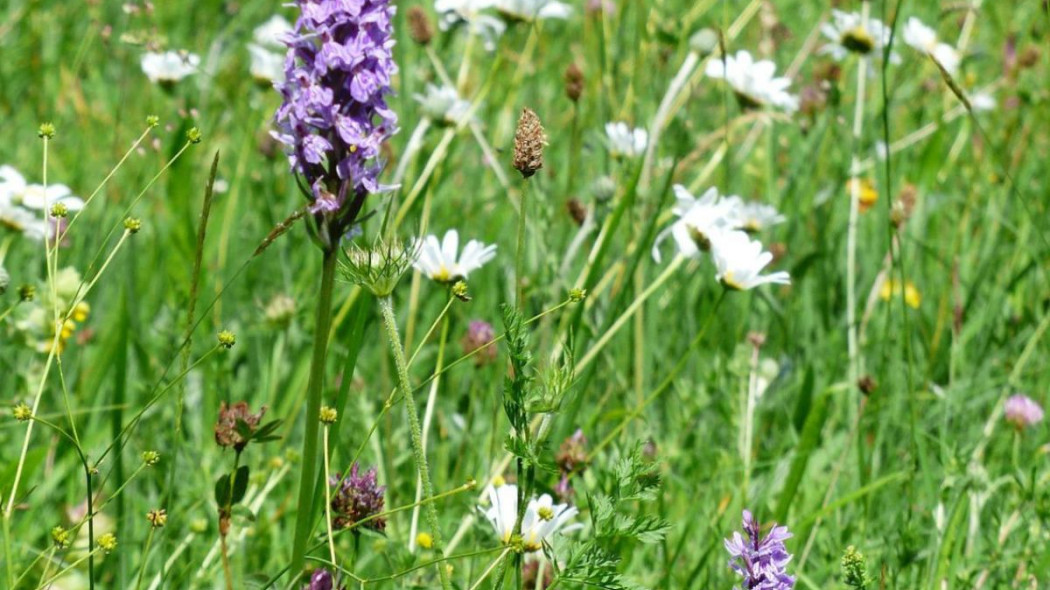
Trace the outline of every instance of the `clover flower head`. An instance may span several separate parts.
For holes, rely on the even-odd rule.
[[[344,476],[337,475],[330,478],[329,483],[334,489],[331,504],[333,516],[333,526],[337,529],[347,528],[358,523],[367,518],[373,517],[383,511],[385,486],[378,485],[376,468],[372,468],[361,474],[358,463],[354,463]],[[362,526],[377,531],[383,531],[385,527],[385,518],[377,517],[365,522]]]
[[[1038,403],[1029,397],[1022,394],[1016,394],[1011,396],[1005,401],[1004,412],[1006,420],[1012,424],[1019,430],[1032,426],[1042,421],[1044,417],[1044,410]]]

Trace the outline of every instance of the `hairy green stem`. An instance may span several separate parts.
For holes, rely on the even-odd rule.
[[[305,433],[303,444],[302,462],[291,568],[292,576],[299,576],[303,569],[307,544],[313,524],[312,512],[314,497],[314,485],[316,477],[317,448],[319,429],[319,418],[328,340],[330,331],[332,299],[337,251],[325,251],[314,335],[313,351],[307,393],[307,403]]]
[[[379,298],[380,310],[397,371],[398,387],[406,404],[411,432],[411,439],[417,468],[423,488],[423,500],[427,501],[434,495],[422,439],[422,431],[412,390],[409,381],[407,364],[398,331],[391,298],[386,296]],[[443,551],[436,508],[433,503],[427,502],[426,515],[431,532],[435,552],[439,557],[443,557]],[[442,590],[451,590],[452,586],[447,569],[439,564],[438,569]]]

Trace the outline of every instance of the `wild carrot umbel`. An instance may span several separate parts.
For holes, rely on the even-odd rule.
[[[385,189],[377,181],[383,166],[379,158],[381,144],[397,130],[397,116],[386,104],[391,78],[398,69],[392,58],[391,19],[395,10],[386,0],[364,0],[355,4],[329,0],[298,0],[300,15],[293,32],[284,37],[288,48],[285,66],[285,82],[275,85],[285,99],[274,116],[279,129],[273,136],[287,147],[289,163],[309,204],[311,235],[324,253],[306,405],[306,423],[292,560],[292,574],[297,577],[302,569],[308,538],[315,522],[314,514],[319,416],[331,319],[331,306],[337,251],[344,236],[354,228],[367,196]]]

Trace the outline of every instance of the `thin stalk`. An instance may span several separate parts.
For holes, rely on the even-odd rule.
[[[316,471],[319,418],[328,340],[330,331],[332,300],[337,251],[324,251],[322,273],[314,336],[313,351],[308,384],[305,435],[303,443],[302,463],[291,566],[291,572],[295,578],[302,572],[305,561],[306,547],[313,523],[312,512]]]
[[[331,511],[331,490],[328,484],[330,480],[330,463],[329,440],[329,428],[327,424],[323,427],[323,456],[325,500],[325,511],[326,525],[331,564],[336,565],[336,558],[333,533]]]
[[[744,505],[747,505],[752,465],[752,455],[754,427],[754,417],[757,395],[759,356],[760,347],[754,344],[750,360],[748,381],[744,408],[743,441],[741,451],[743,463],[743,473],[742,496],[744,500]]]
[[[518,221],[516,248],[515,275],[516,296],[515,303],[519,309],[524,310],[524,301],[523,276],[525,252],[525,238],[527,219],[527,202],[528,188],[529,184],[526,179],[523,185],[520,199]]]
[[[858,156],[864,123],[865,82],[867,75],[867,60],[859,59],[857,70],[857,85],[854,116],[852,131],[853,147],[850,172],[850,204],[847,234],[847,270],[846,275],[847,319],[848,370],[850,390],[855,392],[861,370],[860,365],[858,339],[856,282],[857,278],[857,239],[859,212],[859,180],[860,160]],[[862,5],[862,26],[866,26],[870,7],[866,0]]]
[[[440,379],[435,378],[431,383],[422,425],[423,445],[424,453],[427,448],[427,442],[434,411]],[[446,316],[443,322],[434,374],[441,373],[449,329],[449,320]],[[409,551],[414,553],[416,542],[420,509],[418,505],[413,511],[411,522],[409,538]],[[416,503],[421,502],[422,490],[422,482],[417,477],[417,486],[415,498]]]
[[[422,433],[412,389],[409,382],[407,364],[398,331],[391,298],[389,295],[378,299],[384,326],[396,366],[399,390],[406,403],[411,433],[411,439],[418,473],[423,485],[424,502],[428,500],[434,495],[429,473],[429,469],[422,441]],[[439,557],[443,557],[443,552],[436,508],[433,503],[428,503],[426,511],[428,525],[431,529],[434,549]],[[439,565],[438,572],[443,590],[452,590],[450,577],[446,568]]]
[[[148,534],[137,578],[136,587],[135,585],[136,590],[140,590],[143,582],[143,578],[148,561],[148,557],[154,534],[155,528],[151,527]]]
[[[508,547],[501,552],[499,556],[483,571],[481,575],[475,583],[471,585],[469,590],[477,590],[485,579],[489,576],[495,567],[503,561],[511,550],[512,549]]]

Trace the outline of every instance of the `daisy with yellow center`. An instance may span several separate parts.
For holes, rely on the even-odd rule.
[[[419,253],[413,264],[414,268],[437,282],[446,284],[466,279],[469,273],[480,268],[495,257],[496,245],[488,245],[476,240],[470,240],[459,253],[459,238],[457,230],[449,230],[439,243],[437,236],[429,235],[414,247]]]
[[[566,524],[578,514],[578,509],[567,504],[554,504],[552,496],[545,494],[537,498],[532,498],[526,507],[519,531],[522,547],[527,552],[539,551],[557,533],[567,533],[582,528],[581,523]],[[497,487],[489,486],[486,490],[486,496],[489,503],[489,507],[479,507],[503,544],[511,544],[515,535],[514,525],[517,519],[518,497],[518,487],[513,484],[507,484]]]

